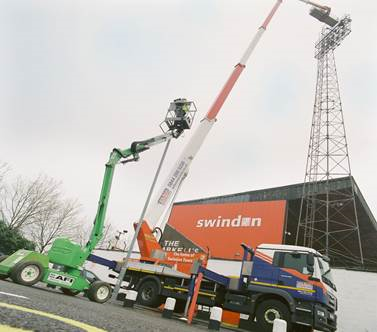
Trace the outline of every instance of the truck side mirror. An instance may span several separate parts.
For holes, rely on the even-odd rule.
[[[310,252],[307,256],[307,268],[308,272],[312,275],[314,272],[314,255],[311,253]]]
[[[314,271],[313,265],[314,267],[314,255],[311,253],[310,252],[307,256],[307,264],[308,266],[313,268]]]

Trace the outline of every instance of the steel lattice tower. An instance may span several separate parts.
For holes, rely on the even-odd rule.
[[[325,26],[322,30],[319,40],[315,46],[315,57],[318,61],[316,92],[315,99],[305,177],[298,226],[296,236],[296,244],[300,244],[314,248],[330,257],[335,266],[348,266],[363,265],[363,257],[355,198],[354,183],[351,172],[347,142],[335,60],[334,51],[341,42],[351,31],[351,18],[346,16],[333,28]],[[330,180],[347,176],[351,184],[348,190],[333,188]],[[350,241],[358,248],[359,256],[352,253],[348,246]]]

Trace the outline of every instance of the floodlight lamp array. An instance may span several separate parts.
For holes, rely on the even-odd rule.
[[[322,29],[321,36],[319,40],[315,46],[315,58],[319,59],[325,56],[328,52],[333,50],[340,45],[343,40],[350,34],[351,30],[351,19],[349,15],[345,15],[334,27],[330,28],[326,26]]]

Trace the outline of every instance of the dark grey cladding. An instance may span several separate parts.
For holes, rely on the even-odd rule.
[[[205,198],[187,201],[178,202],[173,205],[215,204],[260,201],[287,200],[287,209],[285,235],[284,244],[295,244],[295,240],[302,196],[303,194],[303,183],[266,189],[243,192],[239,193]],[[364,269],[372,271],[377,271],[377,225],[376,220],[372,213],[357,184],[353,177],[345,177],[331,180],[326,185],[326,181],[318,182],[318,193],[324,192],[327,185],[329,186],[331,191],[342,193],[349,191],[352,186],[355,192],[356,201],[356,205],[358,213],[360,233],[365,262],[363,267],[353,265],[335,257],[332,263],[334,267],[341,267],[357,269]],[[351,251],[357,253],[358,249],[356,243],[344,239],[343,241]]]

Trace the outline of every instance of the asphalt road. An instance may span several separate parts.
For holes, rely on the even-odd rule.
[[[34,331],[46,332],[55,331],[89,331],[93,332],[108,331],[149,331],[164,332],[185,331],[189,332],[208,331],[206,325],[202,323],[195,323],[190,326],[177,318],[169,320],[161,318],[161,313],[140,307],[132,309],[122,307],[122,302],[101,304],[94,303],[82,296],[71,297],[63,294],[58,290],[48,289],[42,284],[30,287],[15,284],[10,281],[0,281],[0,332],[12,331],[11,327]]]

